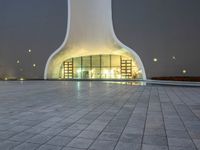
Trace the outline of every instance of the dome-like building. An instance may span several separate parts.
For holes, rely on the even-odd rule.
[[[60,48],[53,53],[48,60],[45,70],[44,77],[46,79],[146,79],[145,71],[142,62],[139,57],[134,51],[123,44],[118,40],[114,32],[113,26],[112,15],[112,0],[68,0],[68,24],[67,33],[64,41]]]

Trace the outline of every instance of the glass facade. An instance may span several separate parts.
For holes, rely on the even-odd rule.
[[[118,55],[95,55],[91,56],[88,56],[72,58],[68,59],[65,61],[63,63],[60,70],[60,78],[63,79],[137,79],[141,77],[141,74],[139,69],[132,58],[125,57]]]

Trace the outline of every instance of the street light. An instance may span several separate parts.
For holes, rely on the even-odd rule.
[[[36,64],[33,64],[34,69],[36,66]]]
[[[156,58],[154,58],[153,61],[156,62],[159,60]]]

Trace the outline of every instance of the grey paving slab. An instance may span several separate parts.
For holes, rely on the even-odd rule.
[[[167,137],[172,138],[190,138],[187,132],[188,131],[183,130],[185,131],[181,130],[166,130],[167,136]]]
[[[40,146],[37,150],[61,150],[63,148],[61,146],[57,146],[45,144],[45,145]]]
[[[27,140],[27,142],[39,144],[43,144],[50,140],[52,137],[52,136],[40,134],[39,134],[35,136],[34,136],[31,138]]]
[[[100,132],[98,131],[89,130],[85,130],[81,132],[78,136],[78,137],[82,138],[91,139],[95,139],[99,136]]]
[[[9,141],[4,141],[0,143],[0,149],[3,150],[8,150],[12,149],[16,147],[20,144],[19,142]]]
[[[19,145],[12,150],[34,150],[38,148],[39,146],[39,144],[27,143],[23,143]]]
[[[47,144],[58,146],[65,146],[72,141],[72,138],[70,137],[56,136],[54,137],[49,141],[48,140]]]
[[[195,150],[200,149],[200,88],[173,86],[157,86],[153,85],[143,86],[134,86],[117,84],[102,82],[49,81],[48,81],[27,81],[22,82],[0,82],[0,149],[4,150],[11,149],[24,149],[55,150],[59,149],[68,150],[78,150],[82,149],[95,150],[189,150]]]
[[[53,136],[57,135],[63,131],[63,129],[61,128],[49,128],[41,132],[40,133],[44,135]]]
[[[128,143],[141,144],[142,140],[142,135],[127,133],[123,133],[120,139],[121,142]]]
[[[196,139],[195,138],[194,142],[197,148],[200,149],[200,140]]]
[[[18,134],[18,132],[12,131],[0,131],[0,141],[6,140],[7,139],[17,134]]]
[[[144,134],[144,135],[151,136],[166,136],[166,132],[164,128],[146,128]]]
[[[96,140],[89,149],[90,150],[113,150],[116,144],[116,142],[114,141],[108,141],[100,140]]]
[[[167,138],[163,136],[144,136],[143,143],[145,144],[154,145],[163,146],[167,146],[168,145],[167,142]]]
[[[142,128],[138,128],[134,127],[126,126],[123,132],[123,133],[127,133],[134,134],[143,135],[144,131],[144,129]]]
[[[113,132],[109,132],[103,131],[105,132],[102,132],[98,138],[99,139],[104,140],[115,141],[119,140],[120,134],[118,133]]]
[[[36,135],[36,134],[26,132],[22,132],[10,138],[9,139],[13,141],[16,141],[23,142],[27,140]]]
[[[153,145],[143,144],[142,146],[142,150],[168,150],[168,147],[166,146]]]
[[[81,138],[76,138],[74,139],[66,146],[76,148],[85,149],[90,148],[88,147],[92,144],[93,140],[89,139]]]
[[[74,137],[78,136],[81,132],[81,130],[75,129],[68,129],[70,128],[67,129],[63,131],[58,135],[63,136]]]
[[[129,143],[127,143],[119,141],[117,144],[117,147],[116,145],[115,150],[140,150],[141,148],[141,144]]]
[[[187,148],[191,147],[195,147],[195,146],[192,140],[191,139],[187,139],[175,138],[168,138],[169,146],[183,147]]]
[[[65,147],[61,150],[85,150],[83,149],[75,148],[69,147]]]

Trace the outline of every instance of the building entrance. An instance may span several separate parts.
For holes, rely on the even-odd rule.
[[[141,76],[140,70],[137,67],[133,59],[126,57],[125,57],[118,55],[94,55],[92,56],[87,56],[72,58],[68,59],[64,61],[61,67],[60,76],[61,79],[131,79],[140,78]]]

